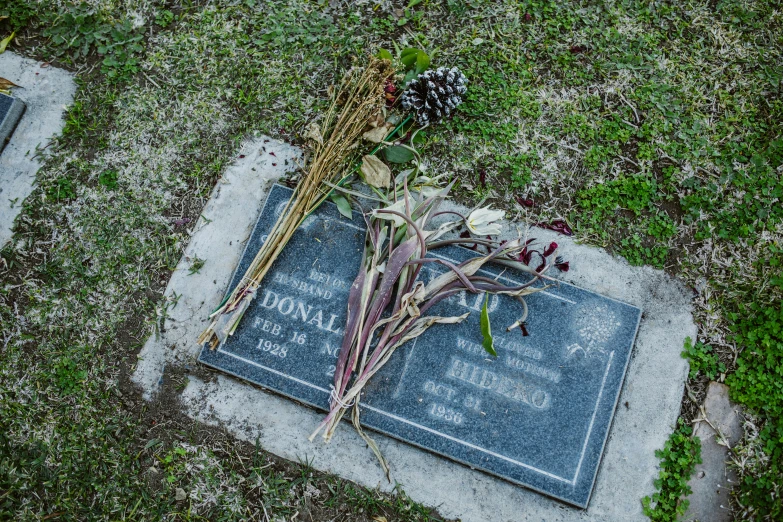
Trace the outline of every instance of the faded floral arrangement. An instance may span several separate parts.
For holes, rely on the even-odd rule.
[[[333,96],[331,107],[318,124],[309,125],[306,136],[314,148],[312,158],[286,207],[242,280],[212,315],[213,322],[198,340],[214,348],[231,336],[256,293],[258,286],[298,226],[328,197],[346,217],[352,214],[351,199],[373,201],[375,209],[363,213],[367,226],[362,264],[348,294],[346,327],[336,367],[328,414],[310,437],[312,441],[320,432],[327,442],[349,408],[355,428],[373,450],[388,476],[388,466],[374,441],[363,432],[360,422],[361,390],[402,345],[422,334],[435,324],[461,323],[469,314],[447,317],[427,314],[438,303],[462,292],[508,295],[520,301],[520,318],[506,329],[519,328],[524,336],[528,308],[524,297],[548,287],[538,281],[552,279],[545,274],[553,266],[566,271],[569,265],[557,256],[555,242],[540,251],[531,248],[532,240],[521,237],[499,241],[503,212],[486,207],[475,209],[467,215],[438,209],[455,182],[428,175],[416,147],[422,137],[421,130],[452,115],[466,93],[468,81],[456,67],[427,70],[430,58],[418,49],[404,49],[399,55],[405,89],[398,97],[391,54],[384,50],[364,67],[350,69]],[[529,281],[517,286],[508,286],[482,274],[481,269],[489,262],[529,273]],[[460,245],[474,249],[478,255],[458,265],[427,254],[445,245]],[[377,144],[372,152],[361,158],[360,177],[371,192],[353,190],[349,183],[356,170],[350,168],[360,139]],[[480,319],[484,350],[495,356],[486,297]],[[440,264],[446,271],[425,284],[418,275],[426,264]],[[412,164],[394,176],[388,164]]]

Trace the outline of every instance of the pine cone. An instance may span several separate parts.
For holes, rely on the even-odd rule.
[[[444,116],[449,116],[452,112],[462,101],[462,96],[466,91],[467,78],[456,67],[449,69],[441,67],[434,71],[428,70],[409,82],[401,100],[402,107],[407,110],[415,109],[417,121],[422,125],[439,122]]]

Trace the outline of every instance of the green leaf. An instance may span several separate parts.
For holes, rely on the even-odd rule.
[[[420,131],[414,135],[412,142],[416,145],[416,144],[420,144],[425,142],[427,137],[427,135],[425,131]]]
[[[393,60],[393,56],[392,55],[388,50],[382,48],[378,51],[377,56],[378,58],[383,59]]]
[[[412,70],[408,71],[403,80],[402,84],[405,88],[407,86],[408,82],[416,78],[417,76],[415,69],[410,69]]]
[[[413,153],[409,150],[403,147],[399,146],[392,146],[384,149],[384,154],[387,160],[388,161],[394,163],[406,163],[412,160],[414,157]]]
[[[340,213],[347,218],[350,219],[352,218],[352,213],[351,206],[347,199],[343,196],[335,193],[331,195],[331,199],[336,205]]]
[[[491,332],[491,327],[488,310],[488,301],[489,293],[485,294],[485,298],[480,317],[480,325],[483,338],[483,342],[482,344],[484,348],[490,355],[498,356],[493,344],[493,338]]]
[[[400,60],[405,67],[405,70],[409,70],[413,68],[417,62],[418,56],[421,51],[415,48],[406,48],[401,52],[400,56]]]
[[[430,59],[428,55],[422,51],[419,51],[416,62],[416,69],[417,74],[421,74],[423,72],[429,67],[430,63]]]
[[[12,32],[11,35],[6,38],[2,40],[0,40],[0,53],[3,53],[6,49],[7,46],[15,36],[15,32]],[[414,59],[415,61],[415,56]]]
[[[415,6],[423,2],[423,0],[410,0],[409,4],[408,4],[407,8],[410,8]]]

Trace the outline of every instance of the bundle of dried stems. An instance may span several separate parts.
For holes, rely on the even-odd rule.
[[[319,128],[315,124],[311,126],[307,136],[313,141],[314,154],[304,176],[298,184],[291,199],[278,219],[268,237],[241,280],[220,306],[210,317],[213,321],[197,340],[201,344],[209,342],[211,349],[215,348],[233,334],[261,282],[298,227],[328,196],[334,185],[339,183],[348,170],[350,164],[347,160],[352,157],[358,140],[369,121],[373,120],[385,104],[384,87],[387,79],[395,73],[390,61],[371,58],[364,68],[353,68],[345,75]]]

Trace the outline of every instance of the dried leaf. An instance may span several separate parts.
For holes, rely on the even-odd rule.
[[[304,134],[305,139],[309,139],[314,141],[323,147],[323,138],[322,133],[320,127],[317,123],[313,122],[308,125],[305,135]]]
[[[0,40],[0,53],[3,53],[6,49],[7,46],[15,36],[15,32],[12,32],[11,35],[6,38],[2,40]]]
[[[4,78],[0,77],[0,90],[7,90],[13,87],[19,87],[18,85]]]
[[[366,182],[370,185],[377,188],[387,188],[390,186],[391,178],[391,172],[388,166],[376,156],[372,155],[365,155],[360,169],[365,178]]]
[[[375,522],[388,522],[385,516],[376,516],[371,519]]]
[[[370,130],[366,132],[362,135],[362,138],[370,142],[375,143],[380,143],[385,140],[386,137],[389,133],[392,127],[387,125],[381,125]]]
[[[469,316],[470,312],[468,312],[460,316],[445,317],[437,316],[430,316],[420,317],[416,319],[414,324],[402,338],[392,346],[390,350],[393,350],[410,340],[414,339],[422,334],[431,326],[435,324],[454,324],[459,323]]]
[[[428,299],[441,290],[442,288],[458,279],[457,273],[453,270],[450,270],[440,275],[428,283],[426,287],[426,294],[425,299]],[[460,267],[461,273],[468,277],[474,275],[488,260],[488,256],[479,257],[473,258],[464,263]]]
[[[385,126],[386,123],[383,112],[379,111],[369,119],[368,123],[370,126],[375,128]]]

